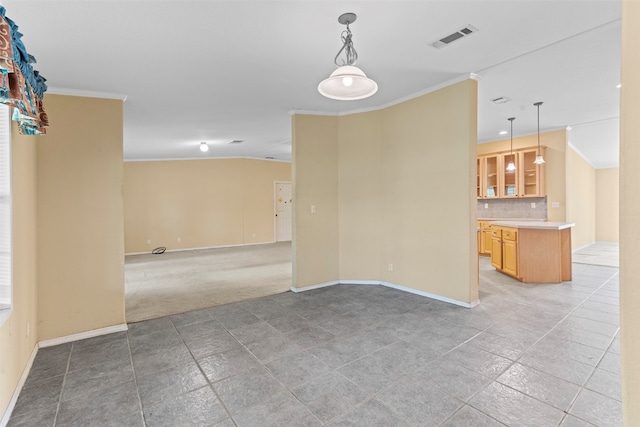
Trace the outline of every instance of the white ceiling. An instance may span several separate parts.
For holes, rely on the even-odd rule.
[[[596,168],[618,165],[618,99],[621,1],[617,0],[476,1],[308,1],[110,1],[2,0],[9,17],[19,24],[27,50],[39,60],[36,67],[48,81],[50,92],[125,97],[124,155],[126,160],[246,156],[287,160],[291,159],[290,110],[341,113],[384,106],[474,73],[479,74],[478,121],[479,143],[499,139],[498,131],[508,128],[507,117],[515,116],[514,136],[536,133],[536,101],[545,101],[541,108],[541,131],[572,126],[570,141]],[[359,18],[351,27],[360,67],[380,85],[379,93],[366,100],[345,102],[326,99],[317,92],[317,84],[334,70],[333,58],[341,46],[339,14],[355,11]],[[438,51],[427,44],[469,23],[480,31]],[[488,100],[501,96],[512,98],[510,103],[495,105]],[[202,140],[210,143],[211,151],[202,154],[197,147]],[[242,144],[228,144],[233,139],[245,140]]]

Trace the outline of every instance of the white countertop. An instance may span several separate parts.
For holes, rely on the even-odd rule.
[[[575,223],[554,222],[544,221],[535,221],[519,220],[517,221],[493,221],[492,224],[493,225],[516,228],[539,229],[560,230],[568,228],[575,226]]]

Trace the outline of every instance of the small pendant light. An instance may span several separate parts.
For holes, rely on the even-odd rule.
[[[507,119],[511,122],[511,154],[512,158],[505,169],[509,172],[513,172],[517,169],[513,160],[513,120],[515,120],[515,117],[512,117]]]
[[[537,112],[538,117],[537,121],[538,121],[537,135],[538,141],[538,149],[536,158],[534,161],[535,164],[542,164],[546,163],[541,153],[540,140],[540,128],[539,124],[540,122],[539,117],[540,105],[544,103],[542,102],[537,102],[533,104],[533,105],[537,107],[538,114]]]

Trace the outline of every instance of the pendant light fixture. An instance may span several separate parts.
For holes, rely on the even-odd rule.
[[[540,121],[539,117],[540,105],[544,103],[542,102],[537,102],[533,104],[533,105],[537,107],[537,123],[538,121],[537,129],[538,147],[536,159],[534,161],[535,164],[544,164],[545,162],[541,152],[540,141],[540,124],[539,126]]]
[[[361,69],[355,66],[358,58],[358,54],[353,46],[352,34],[348,25],[355,21],[358,16],[354,13],[344,13],[338,19],[339,24],[346,25],[346,30],[342,31],[341,38],[343,45],[334,58],[334,64],[339,67],[326,79],[321,82],[318,86],[318,91],[325,97],[337,100],[357,100],[369,97],[376,93],[378,89],[377,83],[371,79],[369,79]],[[339,64],[338,60],[341,54],[344,55]]]
[[[200,145],[200,151],[202,152],[206,152],[210,149],[209,148],[206,142],[201,142]]]
[[[517,169],[513,160],[513,122],[515,119],[515,117],[512,117],[507,119],[510,121],[511,127],[511,159],[506,168],[506,171],[511,172],[513,172]]]

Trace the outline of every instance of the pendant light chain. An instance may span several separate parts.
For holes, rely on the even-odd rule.
[[[540,136],[540,105],[544,104],[542,103],[544,102],[537,102],[533,104],[533,105],[537,107],[537,132],[538,144],[537,155],[535,160],[534,163],[539,165],[545,163],[545,161],[541,153]]]
[[[516,170],[513,153],[513,122],[515,119],[515,117],[508,118],[511,124],[511,134],[510,153],[511,159],[508,164],[506,168],[507,171],[512,172]]]

